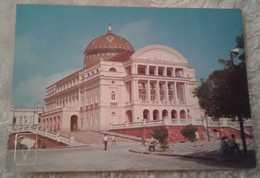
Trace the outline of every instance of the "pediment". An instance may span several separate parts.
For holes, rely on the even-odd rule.
[[[187,60],[179,53],[175,50],[166,46],[160,45],[151,45],[153,46],[148,46],[141,49],[132,55],[132,59],[135,60],[141,60],[156,61],[164,62],[183,63],[187,63]]]

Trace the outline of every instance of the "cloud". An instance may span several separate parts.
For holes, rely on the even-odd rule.
[[[44,76],[40,74],[36,74],[25,79],[17,84],[17,87],[13,89],[13,93],[12,94],[13,98],[12,101],[12,105],[15,107],[19,107],[32,108],[36,100],[40,101],[40,105],[44,107],[44,103],[45,91],[46,87],[59,80],[71,74],[77,70],[78,69],[70,69],[70,70],[58,73],[48,76]]]

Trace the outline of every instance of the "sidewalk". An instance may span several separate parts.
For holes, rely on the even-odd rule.
[[[219,140],[211,141],[210,142],[206,141],[202,141],[194,143],[189,142],[185,143],[175,143],[169,144],[169,149],[162,153],[157,145],[156,151],[148,151],[148,146],[149,145],[132,148],[129,151],[134,153],[145,154],[164,156],[168,156],[184,158],[188,158],[199,159],[216,161],[223,162],[232,162],[242,164],[244,164],[250,167],[254,167],[255,163],[255,154],[253,140],[248,138],[247,143],[248,154],[247,158],[235,154],[233,155],[223,156],[220,151],[220,149]],[[236,140],[242,145],[240,140]]]
[[[120,143],[121,141],[126,142],[133,143],[135,142],[137,144],[130,144],[129,151],[134,153],[141,154],[157,155],[162,156],[167,156],[193,159],[210,160],[220,162],[232,162],[245,165],[245,167],[254,167],[256,163],[255,158],[255,152],[254,143],[253,139],[246,139],[248,154],[247,158],[245,158],[235,154],[233,155],[223,156],[220,151],[220,141],[216,140],[208,142],[209,141],[201,141],[193,143],[189,142],[181,143],[169,143],[169,149],[164,152],[160,152],[159,146],[156,147],[156,151],[148,151],[148,142],[146,142],[146,146],[141,146],[141,138],[127,135],[110,132],[106,132],[109,136],[114,135],[116,136],[116,140]],[[78,132],[74,133],[75,137],[75,144],[71,147],[87,147],[94,144],[102,144],[103,136],[104,133],[96,132]],[[242,143],[240,139],[235,139],[240,145],[241,153],[242,151]]]

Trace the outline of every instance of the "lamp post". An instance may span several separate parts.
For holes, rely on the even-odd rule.
[[[238,55],[239,54],[239,50],[240,49],[236,48],[234,49],[233,49],[229,51],[230,53],[230,57],[231,65],[235,64],[234,63],[234,57]]]
[[[206,123],[207,133],[208,141],[210,141],[210,138],[208,124],[208,119],[207,115],[205,115]]]
[[[40,101],[36,100],[34,103],[34,107],[33,118],[33,127],[35,124],[35,113],[37,109],[37,112],[39,107]]]
[[[240,127],[240,134],[242,142],[244,155],[246,158],[247,154],[247,147],[245,137],[243,122],[243,119],[241,114],[238,115]],[[230,53],[231,66],[235,65],[234,64],[234,57],[236,57],[239,53],[239,49],[237,48],[234,49],[229,51]]]

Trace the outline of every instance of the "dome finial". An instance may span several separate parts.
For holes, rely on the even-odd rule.
[[[112,33],[112,27],[110,22],[108,28],[108,33]]]

